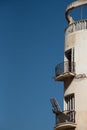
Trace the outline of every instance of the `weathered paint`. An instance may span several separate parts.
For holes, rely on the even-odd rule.
[[[64,96],[66,96],[73,93],[75,94],[75,108],[76,114],[75,118],[77,126],[76,126],[75,130],[87,130],[87,76],[86,78],[87,74],[87,31],[86,29],[84,30],[77,31],[67,35],[65,38],[65,51],[66,51],[71,48],[74,48],[74,55],[75,67],[75,71],[76,75],[72,80],[68,79],[66,81],[64,84],[65,91]],[[64,100],[64,102],[65,105],[64,106],[66,111],[66,104]],[[85,75],[85,77],[81,77],[83,75]],[[65,58],[66,60],[66,55]],[[79,76],[80,74],[81,76]]]

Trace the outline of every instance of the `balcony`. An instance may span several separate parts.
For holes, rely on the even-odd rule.
[[[55,80],[58,81],[64,81],[68,78],[73,78],[75,75],[75,64],[76,63],[67,61],[62,63],[61,63],[56,66],[55,69]]]
[[[81,20],[76,22],[75,22],[69,25],[65,30],[66,35],[67,35],[74,32],[87,29],[87,20]]]
[[[52,110],[55,115],[56,119],[56,121],[55,130],[67,130],[65,129],[70,130],[74,130],[76,126],[75,121],[75,111],[73,107],[72,109],[68,108],[71,109],[63,112],[62,112],[59,105],[56,100],[57,99],[54,98],[50,99],[53,109]]]
[[[73,130],[76,128],[75,119],[75,111],[73,110],[74,111],[69,111],[65,113],[61,113],[60,111],[60,113],[56,113],[56,123],[55,130],[67,130],[65,129],[70,130],[70,129]]]

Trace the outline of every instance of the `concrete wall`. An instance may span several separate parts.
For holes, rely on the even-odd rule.
[[[87,76],[86,78],[87,74],[87,30],[85,29],[86,30],[82,30],[71,33],[65,36],[65,51],[70,50],[68,49],[74,48],[74,56],[75,66],[75,70],[76,76],[72,79],[66,79],[68,80],[64,83],[65,91],[64,95],[66,96],[70,94],[75,93],[75,103],[76,119],[76,123],[77,125],[76,130],[87,130]],[[64,103],[66,107],[66,103],[64,101]],[[67,59],[65,55],[65,60]]]

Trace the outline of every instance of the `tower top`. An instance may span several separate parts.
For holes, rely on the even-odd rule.
[[[71,3],[71,4],[67,6],[65,14],[66,16],[66,18],[69,24],[73,23],[74,21],[72,17],[69,15],[71,14],[69,14],[72,9],[82,6],[87,4],[87,0],[77,0]]]

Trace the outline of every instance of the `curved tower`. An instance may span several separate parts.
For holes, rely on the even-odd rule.
[[[65,47],[64,58],[64,62],[57,65],[55,69],[55,80],[58,81],[63,81],[64,83],[64,111],[62,112],[59,108],[57,103],[55,99],[51,99],[51,101],[53,108],[53,112],[55,113],[56,117],[56,124],[54,128],[56,130],[87,130],[87,21],[86,19],[82,19],[76,22],[72,16],[70,16],[70,13],[73,9],[87,4],[87,0],[76,0],[76,1],[70,4],[66,9],[65,15],[68,22],[68,25],[66,29],[65,30]]]

